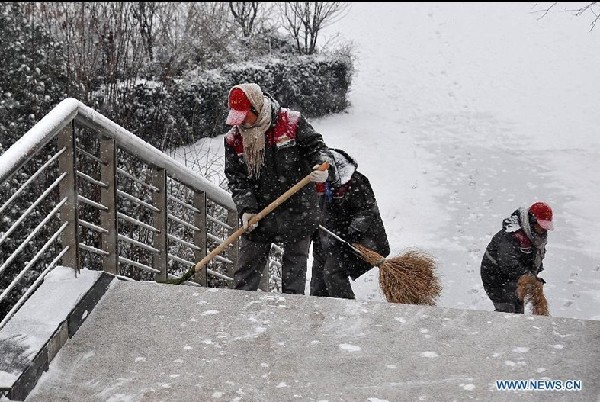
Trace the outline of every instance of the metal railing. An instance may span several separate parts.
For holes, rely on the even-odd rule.
[[[77,272],[82,268],[94,269],[139,280],[163,281],[179,277],[238,228],[237,213],[230,194],[79,101],[70,97],[64,100],[0,157],[0,329],[9,320],[53,267],[59,264],[73,268]],[[237,241],[194,277],[194,284],[215,287],[227,287],[231,285],[234,264],[237,259]]]

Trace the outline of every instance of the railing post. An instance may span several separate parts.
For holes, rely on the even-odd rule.
[[[106,186],[101,189],[101,203],[109,209],[106,211],[101,211],[100,222],[103,229],[108,231],[102,234],[102,249],[110,254],[103,257],[103,271],[116,275],[118,272],[118,240],[117,217],[117,201],[116,176],[117,152],[116,141],[111,138],[102,137],[100,140],[101,180]]]
[[[194,194],[193,206],[199,211],[194,213],[194,226],[199,229],[194,231],[193,242],[200,249],[194,251],[194,256],[195,262],[198,262],[204,258],[207,254],[207,211],[206,192],[195,191]],[[194,277],[196,282],[205,287],[208,287],[207,263],[203,268],[201,272],[196,272]]]
[[[59,150],[63,148],[67,149],[59,156],[59,171],[68,173],[65,177],[59,184],[59,200],[66,198],[66,201],[60,209],[60,221],[69,223],[61,235],[63,244],[69,248],[62,258],[62,262],[64,266],[72,267],[78,274],[80,269],[79,260],[78,219],[78,211],[75,166],[75,132],[74,124],[70,123],[61,130],[57,137]]]
[[[230,245],[228,249],[227,254],[229,258],[234,263],[228,267],[227,273],[229,277],[233,278],[233,277],[237,263],[238,257],[239,243],[239,239]],[[229,234],[230,235],[236,231],[239,227],[239,220],[237,210],[228,210],[227,220],[227,224],[232,227],[232,228]],[[233,287],[233,281],[230,286]]]
[[[153,220],[154,226],[159,232],[153,234],[153,246],[159,250],[158,254],[154,255],[152,262],[152,267],[159,271],[155,276],[155,280],[161,282],[165,282],[168,276],[167,272],[168,250],[167,223],[168,219],[167,214],[167,179],[166,170],[161,168],[153,168],[153,184],[158,190],[152,194],[153,204],[159,211],[153,213]]]

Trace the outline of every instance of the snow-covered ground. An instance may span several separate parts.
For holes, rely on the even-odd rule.
[[[600,30],[590,30],[591,18],[584,14],[578,18],[558,4],[547,16],[540,18],[544,3],[353,3],[348,15],[323,33],[353,43],[357,58],[350,96],[351,106],[343,113],[310,121],[330,146],[344,149],[359,161],[359,169],[369,177],[377,197],[394,255],[411,246],[424,249],[436,257],[443,286],[439,306],[465,309],[494,310],[481,285],[478,267],[487,243],[511,211],[539,200],[548,202],[555,212],[555,230],[550,232],[543,275],[551,316],[600,320],[600,115],[597,108],[600,103]],[[378,272],[375,268],[353,284],[358,299],[385,301],[378,285]],[[195,151],[204,158],[209,153],[223,159],[222,136],[185,148],[188,160]]]

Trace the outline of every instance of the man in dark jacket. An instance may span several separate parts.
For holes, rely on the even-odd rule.
[[[322,196],[321,202],[323,213],[323,226],[350,244],[358,243],[386,257],[390,252],[387,236],[370,183],[366,176],[357,171],[358,163],[344,151],[332,148],[331,153],[334,158],[335,172],[332,178],[326,182],[317,184],[317,190]],[[358,255],[346,244],[338,240],[323,230],[319,230],[314,234],[313,251],[313,262],[311,282],[311,295],[354,299],[355,295],[352,289],[349,277],[355,280],[373,267]]]
[[[239,256],[234,276],[234,289],[257,290],[268,258],[272,243],[283,243],[282,272],[282,293],[304,294],[308,253],[312,234],[320,221],[318,198],[313,184],[307,185],[250,228],[248,221],[286,191],[310,173],[312,182],[324,182],[329,175],[328,171],[314,170],[324,162],[333,162],[322,138],[299,112],[281,108],[276,100],[262,91],[256,83],[246,83],[232,87],[229,93],[229,112],[226,123],[234,127],[225,135],[225,173],[238,213],[247,232],[241,236]]]
[[[535,276],[544,269],[543,262],[547,241],[547,230],[553,230],[553,215],[552,210],[545,202],[536,202],[528,208],[519,208],[508,217],[503,220],[501,230],[495,234],[487,247],[482,260],[480,271],[484,289],[494,305],[496,311],[523,314],[524,310],[524,303],[518,299],[516,291],[519,277],[529,273]],[[545,283],[542,278],[537,279]]]

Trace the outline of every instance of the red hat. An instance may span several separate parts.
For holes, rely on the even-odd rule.
[[[248,112],[253,109],[252,104],[242,89],[236,87],[231,90],[229,94],[228,105],[230,109],[226,121],[226,125],[240,125],[244,120]]]
[[[529,212],[536,218],[536,222],[543,228],[546,230],[553,230],[553,212],[549,205],[543,202],[536,202],[529,207]]]

